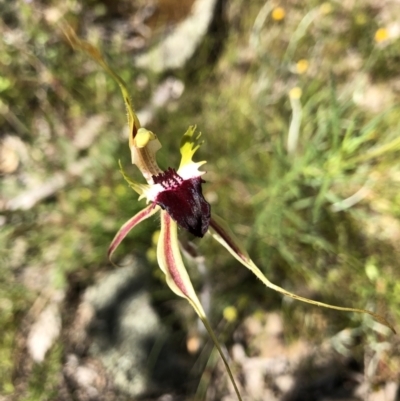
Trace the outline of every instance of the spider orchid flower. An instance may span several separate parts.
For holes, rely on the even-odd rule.
[[[164,171],[159,168],[156,159],[156,153],[162,146],[153,132],[141,127],[132,105],[125,83],[108,65],[95,47],[79,39],[71,29],[65,29],[65,33],[72,45],[86,52],[106,70],[119,84],[128,113],[129,141],[132,163],[136,165],[142,173],[146,183],[139,183],[130,179],[121,168],[123,176],[133,190],[139,194],[139,199],[147,199],[147,206],[124,224],[111,242],[108,252],[110,260],[115,250],[131,230],[140,223],[157,213],[161,214],[161,230],[157,247],[157,258],[159,266],[166,276],[166,282],[172,291],[189,302],[204,324],[222,358],[239,400],[242,399],[225,356],[207,318],[203,308],[197,296],[183,262],[180,250],[178,236],[178,225],[198,237],[209,234],[224,247],[243,265],[255,274],[265,286],[297,300],[323,307],[344,311],[368,314],[394,331],[393,327],[383,317],[367,310],[336,306],[311,300],[292,293],[270,282],[251,259],[239,240],[235,236],[224,221],[211,211],[211,207],[202,194],[202,176],[205,172],[199,169],[206,161],[194,162],[192,158],[200,146],[199,135],[195,135],[195,127],[191,126],[183,136],[180,147],[181,161],[177,170],[170,167]]]
[[[180,149],[182,159],[178,170],[169,167],[166,171],[160,170],[156,162],[155,155],[161,146],[155,134],[143,128],[139,128],[130,143],[132,162],[139,167],[148,184],[140,184],[131,180],[125,173],[121,167],[122,174],[131,187],[140,195],[139,199],[146,198],[150,204],[124,224],[113,239],[108,251],[108,255],[110,259],[116,249],[132,228],[157,212],[161,212],[161,232],[158,243],[157,252],[158,263],[166,275],[168,284],[178,295],[188,298],[192,302],[194,298],[194,293],[182,261],[179,251],[177,226],[182,227],[198,237],[203,237],[207,232],[225,248],[242,264],[250,270],[268,287],[294,299],[319,306],[340,310],[370,314],[381,323],[392,328],[385,319],[371,311],[337,306],[311,300],[292,293],[270,282],[251,259],[246,251],[224,221],[219,217],[210,211],[210,206],[202,194],[202,181],[201,176],[204,172],[198,169],[205,161],[195,163],[192,159],[195,152],[200,146],[199,139],[200,135],[195,136],[195,127],[191,126],[183,136]]]

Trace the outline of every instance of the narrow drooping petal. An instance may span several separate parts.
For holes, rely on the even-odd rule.
[[[299,296],[284,289],[270,282],[250,258],[246,251],[224,221],[217,216],[213,215],[210,222],[210,226],[209,233],[220,243],[241,263],[251,271],[268,287],[274,290],[292,298],[304,302],[327,308],[344,311],[368,314],[382,324],[390,328],[394,333],[395,331],[392,325],[383,317],[368,310],[337,306],[316,301],[311,300],[307,298]]]
[[[205,326],[216,347],[219,352],[227,370],[236,393],[240,401],[242,400],[226,358],[218,341],[209,323],[203,308],[196,294],[188,274],[182,260],[177,235],[177,223],[165,211],[161,211],[161,230],[157,250],[157,257],[160,268],[166,276],[166,281],[171,290],[179,296],[186,298],[200,318]]]
[[[160,208],[156,204],[151,204],[145,208],[138,213],[126,222],[120,229],[115,236],[110,245],[108,251],[108,257],[110,261],[112,256],[112,255],[119,245],[131,230],[137,225],[151,216],[158,212]]]
[[[153,176],[154,184],[159,184],[164,188],[159,193],[154,200],[160,206],[181,226],[197,237],[203,237],[208,230],[211,213],[211,208],[209,204],[205,199],[202,193],[202,186],[203,181],[200,176],[185,180],[177,174],[175,170],[171,168],[161,174]]]

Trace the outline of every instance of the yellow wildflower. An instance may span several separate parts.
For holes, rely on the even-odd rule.
[[[300,99],[301,95],[302,95],[302,91],[300,87],[295,87],[290,90],[289,95],[291,99]]]
[[[329,14],[331,13],[333,8],[331,4],[328,2],[324,2],[320,7],[320,12],[325,15]]]
[[[276,21],[280,21],[284,19],[286,14],[284,9],[281,7],[277,7],[273,9],[272,14],[272,18]]]
[[[223,311],[223,315],[226,321],[231,322],[233,322],[237,320],[238,313],[236,308],[233,306],[227,306],[229,307],[225,307]]]
[[[386,41],[389,37],[389,33],[387,29],[385,28],[380,28],[375,32],[375,36],[374,38],[377,43],[380,43]]]
[[[296,64],[296,72],[299,74],[303,74],[307,71],[309,67],[309,63],[308,60],[304,59],[300,59]]]

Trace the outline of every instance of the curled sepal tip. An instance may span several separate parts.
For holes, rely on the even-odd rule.
[[[126,222],[120,229],[115,236],[110,245],[108,251],[108,257],[111,262],[113,261],[111,259],[113,254],[119,245],[132,229],[141,222],[158,212],[160,208],[156,204],[151,204],[145,208],[138,213]]]
[[[209,323],[204,310],[197,296],[182,260],[177,235],[177,223],[165,212],[161,210],[161,229],[157,249],[157,257],[159,265],[166,277],[166,281],[171,290],[179,296],[187,299],[205,326],[217,349],[220,354],[239,400],[242,401],[240,394],[227,360],[217,339]]]
[[[368,310],[337,306],[316,301],[303,297],[299,296],[284,289],[270,282],[250,258],[245,249],[241,245],[239,241],[231,231],[225,222],[220,218],[214,214],[211,219],[209,233],[222,245],[241,263],[251,271],[268,287],[274,290],[292,298],[303,302],[327,308],[343,311],[361,313],[371,315],[375,320],[391,329],[395,334],[396,332],[393,326],[383,317]]]

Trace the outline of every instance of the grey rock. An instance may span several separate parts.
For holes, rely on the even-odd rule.
[[[159,394],[169,389],[183,386],[186,378],[185,369],[181,363],[182,359],[171,344],[171,333],[168,328],[163,325],[159,316],[151,304],[151,300],[146,288],[146,275],[138,263],[132,263],[128,266],[120,268],[107,274],[95,285],[89,288],[84,295],[85,299],[94,309],[94,317],[89,328],[91,343],[89,350],[90,355],[101,360],[115,388],[127,395],[134,396],[149,394]]]
[[[184,66],[186,62],[190,59],[201,42],[208,29],[211,22],[216,5],[217,0],[196,0],[192,7],[192,11],[188,17],[182,22],[176,26],[174,30],[159,43],[147,52],[135,58],[136,66],[149,69],[157,73],[172,69],[178,69]]]

